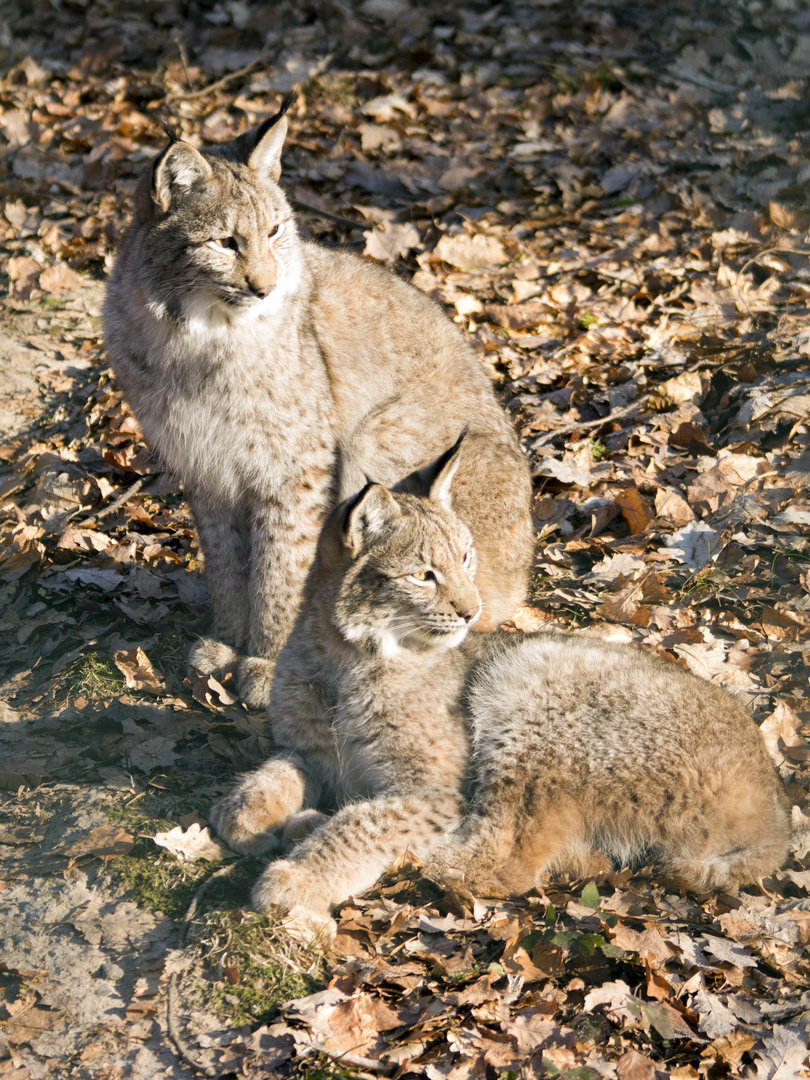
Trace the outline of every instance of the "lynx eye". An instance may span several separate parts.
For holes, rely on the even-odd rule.
[[[469,569],[472,561],[472,552],[468,551],[463,557],[462,565],[465,570]]]
[[[271,244],[285,231],[286,223],[282,221],[276,224],[270,231],[268,235],[268,243]]]
[[[435,584],[436,578],[432,570],[420,570],[407,575],[408,580],[418,585],[423,586]]]
[[[207,241],[207,244],[215,250],[228,254],[235,254],[238,250],[238,244],[234,237],[229,236],[218,238],[213,238]]]

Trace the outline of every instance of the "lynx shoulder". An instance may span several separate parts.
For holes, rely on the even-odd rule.
[[[406,848],[427,859],[427,874],[481,893],[523,893],[552,871],[584,873],[615,863],[632,865],[652,858],[691,887],[734,887],[775,870],[785,857],[789,825],[782,788],[757,726],[731,694],[634,648],[564,634],[465,636],[480,616],[472,535],[450,506],[462,456],[456,446],[408,482],[409,494],[372,485],[337,510],[324,530],[314,573],[298,623],[279,660],[271,707],[271,735],[282,751],[216,806],[211,819],[228,842],[242,851],[269,850],[286,825],[288,840],[314,830],[266,870],[253,894],[260,909],[274,905],[324,920],[331,905],[366,887]]]
[[[303,240],[278,181],[287,121],[282,111],[230,143],[202,152],[182,141],[171,141],[144,177],[109,280],[104,315],[107,350],[117,378],[149,442],[164,466],[181,480],[197,525],[214,616],[212,634],[194,649],[191,660],[205,672],[221,674],[236,664],[241,695],[253,707],[267,704],[275,660],[292,628],[326,514],[369,476],[387,485],[429,463],[468,427],[458,484],[456,511],[472,531],[479,554],[484,611],[478,626],[489,630],[510,615],[525,593],[532,554],[529,470],[510,423],[497,402],[486,373],[459,331],[430,299],[394,275],[348,252],[326,250]]]

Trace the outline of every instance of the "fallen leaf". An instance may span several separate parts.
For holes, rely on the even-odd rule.
[[[450,264],[462,270],[491,269],[500,267],[508,261],[509,256],[500,240],[492,236],[478,233],[473,235],[463,234],[452,236],[445,235],[440,238],[433,252],[434,257]]]
[[[157,832],[153,838],[155,843],[171,852],[181,862],[195,862],[200,860],[219,861],[239,857],[225,843],[213,837],[208,827],[203,828],[197,823],[192,823],[187,830],[179,826],[167,831]]]
[[[134,844],[134,839],[127,831],[119,826],[111,824],[106,824],[95,827],[70,844],[56,849],[61,854],[69,856],[74,860],[84,857],[97,857],[105,859],[116,858],[127,854],[132,848]]]
[[[692,521],[671,535],[668,546],[659,548],[660,554],[669,556],[686,565],[695,572],[707,565],[713,556],[718,553],[720,546],[720,535],[708,525],[699,521]]]
[[[72,291],[82,288],[86,281],[66,265],[56,265],[42,271],[39,277],[39,286],[46,293],[56,293],[66,291]]]
[[[628,488],[618,493],[614,500],[629,527],[631,536],[644,532],[656,515],[650,504],[635,488]]]
[[[128,688],[156,695],[164,694],[167,688],[164,680],[155,669],[140,646],[130,650],[119,650],[113,654],[114,663],[123,674]]]

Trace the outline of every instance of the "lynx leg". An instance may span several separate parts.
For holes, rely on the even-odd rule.
[[[585,834],[585,823],[580,809],[572,799],[556,798],[540,811],[533,809],[531,817],[522,818],[514,813],[496,813],[491,810],[468,818],[457,832],[443,841],[432,851],[425,868],[426,875],[440,881],[463,884],[472,893],[484,896],[490,893],[520,894],[537,885],[544,873],[552,870],[583,874],[604,868],[604,860],[596,858]]]
[[[276,658],[291,632],[299,607],[305,580],[313,561],[328,498],[331,457],[327,465],[311,465],[305,474],[291,482],[287,496],[254,511],[250,541],[250,567],[249,623],[247,631],[247,655],[240,660],[237,676],[240,697],[251,708],[263,708],[269,704]]]
[[[213,512],[194,498],[189,498],[205,563],[204,578],[213,609],[213,624],[211,637],[202,639],[191,650],[190,663],[204,674],[222,674],[233,665],[237,650],[244,646],[248,631],[248,576],[245,569],[249,560],[248,533],[236,516],[221,512]]]
[[[746,782],[737,777],[732,782],[724,782],[712,798],[706,798],[704,811],[691,829],[684,829],[679,844],[666,844],[662,861],[691,886],[698,889],[716,888],[731,889],[754,882],[778,869],[786,858],[790,828],[783,794],[773,777],[768,763],[767,784],[759,784],[754,780]]]
[[[257,854],[270,851],[279,844],[273,832],[300,810],[303,805],[308,778],[299,764],[292,758],[273,758],[256,770],[244,776],[232,791],[214,804],[209,815],[212,826],[231,848],[243,854]]]
[[[339,902],[370,887],[394,860],[408,850],[423,856],[439,837],[458,823],[461,806],[456,792],[448,791],[405,796],[393,796],[347,806],[294,848],[288,858],[271,863],[253,890],[252,903],[259,912],[273,907],[303,917],[313,925],[328,922],[330,908]]]

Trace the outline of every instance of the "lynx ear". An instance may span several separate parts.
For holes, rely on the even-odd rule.
[[[207,180],[212,174],[211,166],[201,153],[187,143],[179,141],[170,144],[155,162],[152,180],[152,198],[162,211],[167,211],[176,198],[186,192],[197,182]]]
[[[420,494],[426,494],[430,500],[437,502],[447,509],[452,509],[451,500],[451,485],[460,464],[460,450],[467,433],[465,428],[453,446],[428,465],[421,469],[415,474],[418,485],[421,489]]]
[[[297,96],[294,91],[285,96],[277,112],[265,121],[257,128],[240,136],[235,142],[236,157],[258,173],[269,176],[276,183],[281,175],[281,153],[288,127],[285,115]]]
[[[256,172],[266,175],[275,182],[279,180],[281,173],[281,154],[288,127],[287,119],[283,115],[279,118],[272,118],[264,124],[257,130],[255,147],[249,155],[247,162],[248,166]]]
[[[401,516],[401,510],[394,497],[387,489],[378,484],[369,483],[351,503],[343,526],[343,542],[353,556],[357,555],[366,543],[382,534],[387,524]]]

